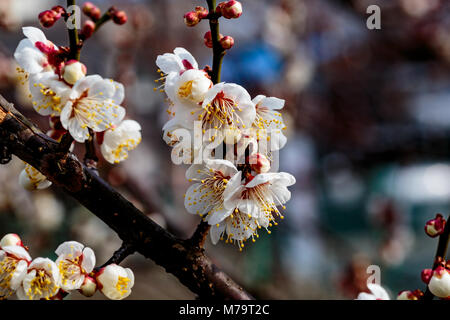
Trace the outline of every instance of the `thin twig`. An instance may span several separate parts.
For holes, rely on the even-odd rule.
[[[133,244],[127,242],[123,242],[120,248],[116,251],[115,251],[113,255],[107,262],[100,266],[95,269],[98,270],[111,264],[119,264],[126,258],[136,252],[136,250]]]
[[[433,264],[432,270],[434,270],[439,266],[441,262],[445,260],[447,250],[450,237],[450,216],[449,216],[446,222],[445,227],[443,232],[439,237],[438,245],[437,248]],[[427,285],[427,288],[423,298],[425,300],[432,300],[434,297]]]
[[[220,37],[218,17],[213,16],[209,20],[210,27],[213,46],[213,58],[212,75],[211,79],[214,84],[220,83],[221,73],[222,62],[226,51],[222,47],[220,44]],[[208,7],[209,13],[214,13],[216,6],[216,0],[207,0]]]
[[[81,50],[79,42],[79,36],[75,21],[74,22],[70,29],[69,27],[68,29],[70,45],[70,57],[71,59],[80,60],[80,56]],[[76,0],[67,0],[67,7],[75,6],[76,4]]]

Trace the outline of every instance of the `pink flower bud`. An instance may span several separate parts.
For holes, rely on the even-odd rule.
[[[209,13],[207,9],[201,6],[197,6],[196,8],[195,6],[195,12],[196,12],[199,19],[203,19],[207,18],[207,17]]]
[[[192,27],[198,24],[201,20],[196,12],[190,11],[192,12],[189,12],[185,13],[184,17],[184,21],[185,23],[188,27]]]
[[[85,39],[90,38],[94,32],[96,27],[94,22],[90,20],[89,20],[85,22],[81,31],[82,34],[84,35]]]
[[[427,222],[425,226],[425,233],[431,237],[435,237],[443,233],[445,226],[446,221],[445,220],[441,214],[437,214],[435,218],[428,221]]]
[[[432,294],[440,298],[450,298],[450,274],[449,270],[441,266],[439,266],[434,270],[433,275],[430,280],[428,286]]]
[[[95,279],[89,276],[86,276],[83,283],[78,291],[82,294],[87,297],[90,297],[94,295],[97,290],[97,283]]]
[[[212,48],[213,46],[212,38],[211,33],[211,31],[207,31],[204,36],[204,43],[208,48]]]
[[[259,174],[260,173],[265,173],[269,171],[270,169],[270,162],[267,158],[267,157],[262,154],[258,153],[257,153],[250,155],[248,158],[248,163],[249,163],[252,170]]]
[[[402,291],[398,294],[397,299],[398,300],[420,300],[423,296],[424,295],[422,291],[418,289],[417,290],[411,291],[408,290]]]
[[[83,6],[82,11],[89,17],[94,20],[94,21],[99,19],[101,15],[101,11],[100,10],[97,6],[90,2],[86,2]]]
[[[59,5],[52,7],[52,9],[50,9],[56,13],[56,18],[59,19],[62,15],[66,13],[65,8]]]
[[[58,19],[58,15],[55,11],[51,10],[45,10],[39,14],[38,18],[42,26],[48,28],[53,26],[54,24]]]
[[[433,270],[431,269],[423,269],[421,273],[421,278],[424,283],[427,284],[429,283],[431,278],[433,274]]]
[[[113,14],[113,18],[112,16],[114,23],[115,23],[119,25],[122,25],[126,23],[128,19],[126,13],[123,11],[115,11]]]
[[[239,18],[242,14],[242,6],[240,2],[234,0],[230,0],[222,5],[221,8],[221,12],[223,17],[229,19]]]
[[[17,234],[11,233],[10,234],[6,234],[0,241],[0,247],[13,246],[23,246],[22,240],[20,238]]]
[[[230,36],[226,36],[220,39],[220,43],[222,47],[222,48],[226,50],[231,49],[234,44],[234,39]]]

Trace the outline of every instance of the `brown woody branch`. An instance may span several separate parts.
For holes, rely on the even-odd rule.
[[[253,299],[250,295],[221,270],[205,255],[204,250],[191,244],[190,240],[183,240],[176,238],[151,220],[90,169],[83,165],[74,154],[62,151],[58,143],[45,135],[24,117],[9,103],[0,94],[0,144],[6,147],[8,151],[34,167],[42,173],[51,181],[82,204],[115,231],[122,240],[144,256],[151,259],[177,277],[180,282],[203,299]]]

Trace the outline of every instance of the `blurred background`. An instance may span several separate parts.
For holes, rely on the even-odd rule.
[[[286,99],[283,116],[287,126],[288,143],[280,153],[280,170],[293,174],[297,180],[284,219],[269,235],[264,233],[256,243],[248,244],[243,251],[222,242],[214,246],[207,240],[207,254],[225,271],[258,299],[353,299],[365,289],[367,265],[379,265],[381,272],[381,283],[394,298],[400,290],[426,289],[420,278],[421,270],[432,266],[437,240],[425,236],[424,224],[439,212],[447,216],[450,203],[450,2],[443,0],[242,0],[244,14],[237,20],[220,20],[221,34],[234,36],[235,44],[224,58],[222,81],[235,82],[245,87],[253,97],[260,94]],[[212,53],[202,42],[209,25],[203,22],[194,28],[184,26],[182,15],[197,5],[206,6],[206,1],[156,0],[126,1],[91,1],[104,10],[113,5],[128,12],[128,23],[122,27],[109,23],[84,45],[81,57],[91,75],[97,73],[125,84],[127,115],[143,125],[143,141],[124,163],[114,167],[100,160],[100,174],[155,221],[179,237],[186,238],[192,234],[199,220],[185,211],[182,196],[189,184],[184,177],[187,165],[175,166],[170,161],[171,148],[163,142],[161,129],[167,118],[164,94],[152,90],[158,77],[155,57],[179,46],[186,48],[197,58],[201,67],[212,64]],[[55,187],[31,193],[20,188],[17,178],[24,164],[15,157],[8,165],[0,167],[0,234],[11,232],[20,234],[33,255],[55,258],[54,250],[62,241],[77,240],[96,250],[98,264],[105,262],[120,245],[120,240],[104,223]],[[21,26],[38,26],[38,12],[66,3],[60,0],[0,0],[0,92],[45,132],[49,121],[35,113],[27,96],[27,90],[17,78],[13,53],[22,37]],[[162,268],[135,254],[123,262],[135,272],[136,282],[131,299],[191,299],[195,296]],[[381,30],[367,30],[367,7],[373,3],[381,7]],[[57,45],[69,45],[63,21],[44,32]],[[78,145],[75,150],[81,160],[84,150]],[[69,299],[82,299],[82,295],[74,294]],[[105,298],[98,292],[94,298]]]

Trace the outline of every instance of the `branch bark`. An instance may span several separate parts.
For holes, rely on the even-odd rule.
[[[37,169],[56,185],[60,187],[88,209],[115,231],[124,242],[130,245],[138,252],[163,267],[178,278],[180,282],[203,299],[235,299],[244,300],[253,299],[247,292],[222,271],[205,255],[204,250],[197,246],[193,246],[190,240],[183,240],[176,238],[151,220],[90,169],[83,165],[74,154],[61,151],[59,144],[44,134],[31,123],[0,95],[0,144],[6,146],[10,152]]]

